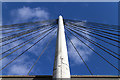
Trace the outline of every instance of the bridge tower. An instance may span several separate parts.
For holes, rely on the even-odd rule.
[[[69,67],[68,56],[66,42],[64,28],[63,18],[61,15],[59,16],[58,25],[57,37],[56,46],[55,58],[54,63],[53,74],[53,78],[66,78],[70,79],[70,71]]]

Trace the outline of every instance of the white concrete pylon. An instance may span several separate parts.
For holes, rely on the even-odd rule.
[[[57,37],[56,46],[55,58],[54,62],[53,77],[54,78],[70,78],[70,72],[68,58],[67,49],[65,35],[64,29],[64,25],[62,16],[59,16],[58,27]]]

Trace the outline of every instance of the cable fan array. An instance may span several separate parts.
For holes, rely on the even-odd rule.
[[[9,58],[9,56],[13,54],[17,51],[21,49],[28,44],[33,43],[23,51],[8,63],[0,69],[1,72],[4,68],[5,68],[10,64],[20,57],[21,56],[26,53],[26,52],[37,44],[49,35],[53,33],[55,30],[56,31],[56,27],[57,23],[56,20],[45,20],[47,21],[32,22],[19,24],[9,25],[2,26],[2,29],[1,29],[3,37],[0,39],[1,41],[0,43],[2,43],[2,45],[0,45],[0,47],[6,47],[13,43],[13,44],[18,41],[23,40],[25,40],[18,44],[17,44],[11,48],[8,49],[3,51],[0,54],[3,57],[0,60],[1,60],[7,57]],[[43,50],[42,52],[35,63],[32,66],[29,72],[27,73],[29,74],[33,67],[40,57],[44,52],[48,46],[48,45],[51,41],[55,35],[56,32],[55,32],[53,36],[52,34],[50,41],[49,39],[48,42],[46,46]]]
[[[99,52],[95,49],[92,47],[96,47],[100,50],[106,54],[110,55],[110,56],[119,61],[120,60],[119,55],[120,57],[120,54],[115,50],[110,49],[109,47],[113,47],[117,49],[119,49],[120,47],[118,44],[120,43],[119,39],[120,34],[118,34],[120,31],[120,27],[115,25],[104,24],[91,22],[80,21],[76,20],[64,19],[66,37],[73,47],[77,53],[80,58],[81,59],[91,75],[93,75],[94,74],[87,63],[84,59],[74,43],[71,38],[72,37],[79,40],[80,42],[81,43],[87,47],[94,53],[97,55],[114,68],[118,71],[120,71],[120,70],[118,67],[108,60]],[[23,55],[29,50],[49,35],[52,34],[47,42],[46,46],[44,48],[40,54],[37,59],[33,64],[27,74],[29,75],[31,71],[35,65],[38,61],[41,56],[47,48],[49,45],[54,36],[55,36],[58,24],[57,23],[58,20],[57,19],[53,19],[53,20],[40,21],[36,22],[23,23],[10,25],[5,25],[1,27],[1,29],[3,37],[1,38],[0,39],[0,44],[1,42],[0,48],[4,49],[4,48],[8,47],[18,41],[20,41],[20,43],[17,44],[7,49],[3,50],[0,54],[2,56],[0,59],[1,61],[7,57],[8,57],[24,47],[29,44],[30,44],[28,48],[27,46],[24,51],[21,51],[17,56],[4,66],[0,69],[0,72],[10,64]],[[93,45],[93,46],[86,43],[86,41]],[[23,40],[22,43],[21,40],[22,40]]]
[[[120,33],[120,27],[115,25],[101,24],[100,23],[88,22],[83,21],[73,20],[66,19],[65,22],[65,24],[66,34],[69,41],[72,45],[75,50],[78,54],[88,70],[91,75],[93,75],[92,70],[90,69],[85,61],[81,55],[77,48],[74,44],[74,42],[69,38],[72,36],[77,39],[83,44],[96,54],[106,62],[114,68],[120,72],[120,69],[114,65],[110,61],[106,59],[106,56],[105,58],[103,54],[102,56],[100,52],[99,52],[90,45],[85,42],[86,41],[87,41],[96,47],[100,50],[104,52],[103,53],[110,55],[110,57],[112,57],[118,61],[120,60],[119,56],[120,56],[119,52],[117,51],[119,50],[113,50],[108,47],[115,47],[113,48],[119,49],[120,47],[118,44],[120,43],[119,38],[120,40],[119,35],[120,37],[119,31]],[[108,46],[103,45],[105,44]],[[70,36],[70,37],[68,36],[69,34]],[[97,42],[98,41],[100,42]]]

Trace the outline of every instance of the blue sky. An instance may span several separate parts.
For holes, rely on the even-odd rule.
[[[3,22],[7,22],[7,20],[11,19],[11,18],[10,14],[7,13],[11,13],[11,10],[16,9],[17,9],[21,8],[25,6],[26,7],[34,8],[39,7],[47,11],[48,13],[49,11],[50,17],[48,18],[52,19],[56,19],[61,13],[65,19],[72,19],[83,20],[87,20],[93,22],[97,22],[109,24],[117,24],[118,12],[118,8],[117,4],[119,3],[111,2],[99,2],[97,3],[93,2],[95,3],[79,2],[75,2],[71,3],[73,2],[61,3],[51,3],[53,2],[49,3],[50,2],[42,3],[38,2],[40,3],[33,2],[35,3],[27,2],[29,3],[17,3],[13,2],[15,3],[3,3],[3,15],[4,13],[3,18],[5,21]],[[7,17],[4,17],[5,16]]]
[[[94,22],[108,24],[117,25],[118,23],[118,3],[112,2],[87,2],[60,2],[36,2],[29,2],[27,3],[21,2],[15,3],[17,2],[11,2],[7,3],[3,3],[2,8],[2,13],[3,25],[8,24],[20,23],[24,22],[35,21],[51,19],[57,19],[59,15],[63,15],[64,20],[65,19],[80,20],[85,20],[89,22]],[[49,39],[49,37],[48,37],[43,41],[44,43],[41,42],[38,44],[31,50],[25,53],[25,55],[17,60],[19,62],[14,62],[2,71],[4,75],[22,75],[27,74],[27,73],[30,68],[30,67],[35,61],[39,54],[42,49],[45,46],[47,38]],[[83,45],[77,40],[75,38],[71,37],[74,42],[76,42],[75,44],[79,50],[84,54],[83,56],[87,64],[88,64],[94,75],[118,75],[118,72],[112,67],[94,53],[87,48]],[[55,47],[56,36],[52,41],[50,45],[45,52],[45,54],[43,54],[38,62],[30,74],[33,75],[52,75],[53,65],[54,61]],[[71,75],[90,75],[85,66],[81,61],[77,54],[74,50],[71,50],[72,48],[69,43],[68,41],[67,41],[69,56]],[[87,43],[93,47],[96,50],[106,57],[106,59],[107,59],[116,66],[118,66],[117,60],[106,54],[98,48],[91,44],[87,42],[85,43]],[[3,61],[3,65],[10,60],[12,56]],[[77,42],[82,45],[82,47],[86,49],[84,52],[82,49],[79,49],[80,48]],[[104,43],[100,43],[110,48],[112,47]],[[117,49],[114,47],[111,48],[116,52],[117,52]],[[116,44],[118,44],[111,41],[108,41]],[[16,44],[20,43],[18,42],[14,43]],[[98,40],[94,40],[97,42],[98,42]],[[40,14],[42,15],[37,15]],[[103,39],[106,40],[108,39]]]

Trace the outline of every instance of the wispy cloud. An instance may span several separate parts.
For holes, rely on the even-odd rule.
[[[71,40],[74,44],[82,57],[85,61],[87,61],[89,56],[91,55],[91,51],[89,49],[88,50],[84,44],[83,44],[78,40],[74,37],[72,37]],[[83,62],[73,47],[70,42],[68,44],[69,48],[68,46],[68,51],[70,59],[74,61],[74,63],[79,64],[83,63]]]
[[[33,21],[44,20],[49,19],[49,13],[43,9],[39,7],[36,8],[24,7],[23,8],[15,9],[11,11],[11,16],[13,19],[13,23],[19,23],[24,22]]]
[[[26,75],[29,70],[31,66],[32,64],[33,66],[33,61],[34,63],[37,57],[38,59],[38,57],[42,51],[44,47],[45,46],[47,41],[50,37],[51,36],[52,36],[55,31],[53,32],[51,33],[53,34],[48,35],[46,38],[39,42],[39,44],[36,44],[34,47],[27,51],[27,52],[17,59],[12,63],[11,62],[10,66],[6,67],[5,71],[4,72],[6,71],[6,74],[11,75]],[[17,56],[22,53],[26,49],[32,45],[38,40],[41,38],[41,36],[39,39],[35,40],[31,43],[28,44],[19,50],[15,52],[9,56],[3,59],[2,62],[3,62],[1,68],[11,61],[12,60]],[[17,41],[11,44],[4,47],[3,50],[4,51],[5,51],[23,42],[29,39],[29,36],[27,39],[23,39],[19,41]],[[30,38],[34,36],[36,35],[32,35],[31,37],[30,35]],[[41,34],[41,31],[40,32]]]
[[[84,60],[84,61],[88,61],[90,56],[92,53],[92,52],[89,48],[85,47],[87,46],[85,45],[81,42],[75,37],[74,36],[70,36],[71,40],[74,44],[82,57]],[[71,44],[69,40],[68,41],[68,51],[70,59],[75,63],[73,64],[82,64],[83,62],[75,50]],[[80,22],[75,24],[79,25],[84,26],[86,25],[86,24],[82,22]],[[82,40],[84,40],[84,42],[90,46],[91,44],[82,38],[80,37],[78,37]],[[91,37],[82,33],[79,33],[82,35],[89,38],[90,40],[91,38]],[[91,33],[86,32],[89,34]]]
[[[30,51],[28,51],[23,55],[19,58],[17,59],[12,63],[10,64],[13,64],[9,66],[4,70],[2,71],[6,72],[3,74],[12,75],[26,75],[30,68],[30,67],[36,59],[34,59],[37,56],[39,55],[39,51],[42,51],[43,47],[41,46],[39,49],[38,45],[36,46],[33,47],[33,49],[32,47]],[[11,15],[12,19],[11,23],[13,24],[15,23],[19,23],[33,21],[44,20],[49,19],[49,13],[43,9],[39,7],[36,8],[24,7],[23,8],[15,9],[11,11]],[[0,65],[1,68],[11,61],[12,60],[21,53],[27,48],[31,46],[32,45],[36,42],[36,40],[34,41],[33,42],[26,45],[26,46],[15,52],[11,55],[5,58],[1,61],[2,63],[1,67]],[[38,35],[38,34],[43,32],[44,31],[40,31],[40,32],[34,35],[32,35],[24,39],[22,39],[20,40],[5,46],[2,48],[3,52],[23,42],[36,35]],[[28,53],[32,53],[32,55],[34,56],[33,60],[32,58],[31,60],[31,55],[28,55]],[[42,43],[43,43],[47,41],[45,38],[44,42],[42,39]],[[13,38],[12,40],[6,41],[8,42],[14,40]],[[4,35],[4,37],[7,36],[9,35]],[[36,49],[37,47],[38,51]],[[47,22],[46,24],[48,24]],[[11,33],[10,35],[12,35]],[[44,44],[40,44],[42,45]],[[13,51],[12,49],[11,51]],[[10,53],[9,51],[8,53]],[[17,35],[17,32],[16,33]]]
[[[33,63],[34,62],[31,62],[35,60],[31,60],[27,54],[24,54],[24,55],[16,60],[7,67],[5,68],[7,69],[3,70],[5,74],[10,75],[26,75],[30,68],[30,67]],[[6,57],[2,62],[3,62],[1,67],[3,67],[4,66],[12,60],[14,59],[12,57],[15,57],[15,55],[11,57],[11,56],[8,57],[10,58]]]
[[[12,74],[17,75],[20,74],[18,75],[22,74],[20,75],[26,75],[26,73],[27,73],[29,69],[25,67],[27,66],[24,65],[14,65],[11,67],[10,67],[9,71],[10,69],[9,73]]]

